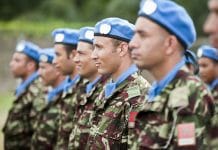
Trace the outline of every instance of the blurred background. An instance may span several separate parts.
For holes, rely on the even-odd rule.
[[[52,46],[51,33],[53,29],[61,27],[78,28],[88,25],[93,27],[97,21],[106,17],[120,17],[128,20],[133,23],[135,22],[140,1],[138,0],[0,0],[0,116],[0,126],[1,130],[13,99],[13,91],[16,87],[16,83],[11,74],[10,75],[9,64],[10,60],[17,42],[22,39],[29,40],[37,44],[41,47],[44,48]],[[185,0],[174,0],[184,6],[193,18],[198,34],[198,39],[193,48],[194,51],[201,44],[207,42],[202,30],[202,27],[208,13],[207,4],[207,0],[193,0],[189,1]],[[2,134],[0,131],[0,150],[3,150],[3,141]]]

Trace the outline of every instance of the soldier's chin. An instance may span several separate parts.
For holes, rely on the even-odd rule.
[[[134,59],[134,64],[136,64],[136,65],[140,70],[145,69],[144,67],[139,61],[135,60]]]
[[[21,78],[21,75],[17,74],[16,73],[12,71],[13,72],[11,72],[13,77],[16,78]]]
[[[103,69],[99,68],[98,69],[98,73],[104,75],[108,74],[108,72]]]
[[[210,41],[211,45],[216,48],[218,49],[218,40],[216,41]]]
[[[49,83],[47,82],[43,79],[42,80],[42,84],[45,86],[49,86]]]

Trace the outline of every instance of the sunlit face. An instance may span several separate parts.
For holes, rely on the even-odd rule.
[[[96,68],[95,63],[92,59],[91,56],[93,49],[93,45],[90,44],[86,42],[82,42],[82,41],[78,43],[77,49],[77,53],[75,57],[74,58],[74,62],[75,60],[77,70],[80,75],[86,78],[90,78],[91,76],[96,74],[97,72],[97,66]]]
[[[64,75],[68,75],[72,73],[74,68],[75,68],[75,62],[74,64],[72,57],[73,59],[72,53],[71,56],[68,56],[64,46],[61,44],[55,44],[54,49],[55,47],[56,58],[55,56],[54,63],[56,68],[61,71]]]
[[[204,27],[204,32],[208,34],[209,36],[209,38],[210,44],[217,48],[218,48],[218,0],[209,0],[208,5],[209,10],[210,12],[205,22]]]
[[[115,47],[113,42],[112,41],[113,39],[107,37],[99,36],[95,36],[94,39],[94,50],[92,54],[92,58],[95,62],[95,64],[97,68],[99,73],[102,74],[114,74],[118,69],[121,62],[120,57],[117,51],[118,47]]]
[[[10,69],[12,73],[15,78],[22,78],[26,76],[27,74],[27,72],[28,58],[25,54],[21,53],[15,52],[13,55],[9,65],[10,65]]]
[[[55,82],[56,84],[56,81],[58,77],[58,76],[60,73],[54,65],[49,63],[44,62],[40,62],[39,67],[39,74],[42,79],[43,84],[46,86],[52,86]]]
[[[131,55],[134,62],[140,69],[147,69],[149,70],[154,67],[161,64],[164,60],[164,38],[168,33],[158,25],[147,19],[140,16],[137,20],[135,26],[136,24],[135,32],[134,36],[130,42],[130,49],[132,50]]]
[[[218,64],[216,63],[212,60],[208,58],[204,57],[203,57],[198,60],[199,66],[199,74],[201,78],[205,83],[210,84],[216,77],[216,70],[218,70]]]

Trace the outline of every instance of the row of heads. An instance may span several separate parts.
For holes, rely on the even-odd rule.
[[[185,9],[181,6],[174,2],[170,0],[142,0],[140,4],[140,8],[138,13],[138,17],[144,17],[152,21],[157,24],[163,28],[171,34],[177,37],[178,40],[184,48],[186,50],[191,47],[196,40],[196,32],[194,24],[191,18]],[[135,26],[127,20],[115,17],[107,18],[100,21],[96,23],[95,27],[84,27],[79,30],[70,29],[66,28],[56,29],[52,32],[52,36],[54,40],[54,43],[59,43],[72,45],[76,45],[80,41],[87,42],[93,45],[94,36],[103,36],[112,38],[127,42],[131,42],[130,41],[134,35]],[[40,48],[33,44],[29,42],[23,41],[17,44],[16,51],[22,51],[35,60],[39,62],[39,57],[37,53]],[[205,51],[204,52],[205,46],[203,46],[200,51],[198,56],[206,56],[211,58],[217,60],[217,53],[213,50],[211,52]],[[42,59],[51,62],[52,54],[51,57],[46,58],[46,56]],[[48,53],[53,50],[47,50]],[[210,47],[209,49],[213,49],[215,48]],[[207,50],[209,46],[206,46]]]

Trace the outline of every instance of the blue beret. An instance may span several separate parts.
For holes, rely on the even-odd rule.
[[[195,64],[199,61],[196,60],[198,60],[196,54],[190,50],[186,50],[185,53],[186,62],[188,63]]]
[[[218,49],[215,48],[208,45],[202,45],[198,50],[197,55],[199,58],[204,57],[206,57],[212,59],[216,61],[218,61]]]
[[[184,54],[186,62],[187,63],[192,64],[194,68],[194,73],[197,74],[199,70],[198,60],[196,54],[190,50],[186,50]]]
[[[84,27],[80,29],[79,34],[79,41],[87,42],[91,44],[93,44],[94,34],[94,28],[92,27]]]
[[[34,60],[34,61],[39,62],[39,54],[40,48],[36,45],[30,42],[26,41],[20,41],[16,46],[16,52],[20,52],[23,53]]]
[[[94,35],[97,36],[104,36],[116,39],[123,41],[129,42],[132,38],[134,34],[134,25],[129,22],[126,20],[118,18],[112,17],[114,18],[107,18],[100,21],[95,25]]]
[[[40,62],[52,63],[50,64],[52,64],[55,57],[56,56],[54,48],[44,48],[46,49],[42,49],[40,52],[40,58],[39,56]]]
[[[54,43],[60,43],[64,44],[77,45],[79,37],[79,30],[77,30],[66,28],[58,28],[60,29],[55,29],[52,33],[52,35],[54,39]]]
[[[196,32],[195,27],[191,18],[184,8],[174,2],[170,0],[142,0],[140,5],[140,9],[138,13],[138,16],[142,16],[147,18],[151,20],[167,30],[170,33],[176,36],[177,38],[184,47],[185,49],[190,48],[195,41],[196,39]]]

